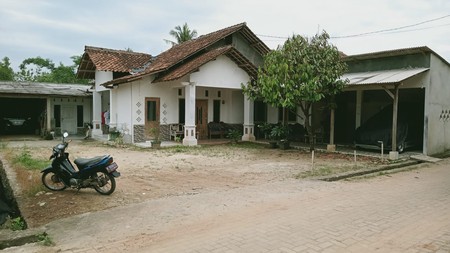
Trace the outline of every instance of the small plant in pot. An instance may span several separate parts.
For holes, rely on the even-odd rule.
[[[161,144],[160,135],[160,126],[159,124],[155,124],[155,125],[149,128],[149,133],[152,138],[153,138],[151,141],[151,147],[154,148],[160,148]]]
[[[237,144],[239,140],[240,140],[242,135],[241,136],[241,132],[235,129],[229,129],[227,134],[227,138],[231,140],[232,143]]]
[[[290,144],[289,140],[288,139],[289,130],[288,126],[284,125],[278,125],[274,127],[271,132],[271,136],[274,137],[272,138],[278,141],[278,145],[279,145],[281,149],[288,149]]]
[[[271,132],[272,128],[272,125],[269,123],[261,123],[263,124],[259,124],[258,127],[261,131],[264,136],[265,139],[270,139]]]
[[[114,127],[112,128],[110,128],[109,131],[109,139],[110,141],[114,141],[118,138],[119,138],[121,134],[120,131],[119,131]]]

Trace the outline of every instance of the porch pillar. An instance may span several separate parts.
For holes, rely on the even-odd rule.
[[[191,82],[181,82],[185,87],[185,121],[184,132],[183,145],[188,146],[193,146],[197,145],[196,132],[195,118],[196,112],[195,113],[196,107],[196,87],[195,83]]]
[[[109,104],[110,119],[109,128],[118,128],[117,123],[117,115],[116,106],[115,95],[113,95],[113,90],[112,88],[109,92],[110,99],[108,100],[110,101]]]
[[[244,118],[243,133],[242,140],[245,141],[255,141],[254,130],[254,101],[250,99],[249,98],[248,96],[244,95]]]
[[[92,136],[100,136],[103,134],[101,126],[101,115],[102,111],[101,110],[102,104],[102,100],[101,93],[96,91],[94,91],[93,94],[93,113],[92,118],[93,116],[93,123],[92,121],[93,127],[92,132]]]

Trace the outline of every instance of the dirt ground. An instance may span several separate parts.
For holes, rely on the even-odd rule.
[[[241,143],[239,144],[205,145],[198,147],[186,147],[178,146],[156,150],[131,147],[119,147],[108,145],[95,141],[74,140],[70,143],[68,151],[73,159],[80,157],[87,158],[99,155],[110,154],[118,164],[121,177],[117,178],[117,189],[111,196],[102,196],[92,189],[67,189],[61,192],[50,192],[41,186],[37,193],[29,194],[21,194],[18,199],[22,214],[26,220],[29,227],[36,227],[57,219],[83,213],[96,211],[145,201],[151,199],[165,198],[169,196],[184,195],[193,195],[205,192],[229,189],[275,181],[282,181],[286,179],[297,178],[301,181],[302,174],[312,170],[310,152],[293,149],[289,150],[270,149],[263,145]],[[314,171],[336,171],[354,169],[353,156],[316,152]],[[27,142],[26,147],[30,150],[32,157],[47,159],[51,153],[51,148],[58,142],[44,141]],[[27,187],[21,187],[23,192],[31,184],[40,184],[40,172],[31,173],[26,176],[17,177],[18,184]],[[373,158],[358,158],[358,167],[376,166],[380,160]],[[8,158],[12,156],[12,152],[20,152],[20,148],[14,148],[9,143],[3,149],[9,152]]]

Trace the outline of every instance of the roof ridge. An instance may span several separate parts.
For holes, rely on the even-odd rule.
[[[113,52],[120,53],[133,54],[137,55],[135,54],[150,55],[151,57],[151,54],[139,52],[130,51],[117,49],[113,49],[100,47],[90,46],[85,45],[85,51],[88,50],[94,50],[98,51]]]
[[[210,36],[210,35],[222,32],[225,30],[234,30],[234,29],[239,27],[239,26],[243,27],[246,26],[246,22],[243,22],[241,23],[224,28],[223,28],[219,30],[213,31],[209,33],[202,35],[195,39],[195,40],[199,39],[203,37]]]
[[[239,27],[239,26],[243,27],[246,26],[246,22],[244,22],[224,28],[222,28],[222,29],[210,32],[211,33],[204,34],[196,38],[180,43],[173,46],[167,50],[156,56],[154,57],[157,57],[162,54],[170,50],[175,49],[178,47],[183,46],[184,46],[187,44],[193,43],[197,41],[213,35],[216,34],[220,33],[226,30],[233,30]]]

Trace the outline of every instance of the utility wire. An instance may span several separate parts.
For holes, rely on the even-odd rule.
[[[400,31],[398,31],[403,29],[418,26],[427,23],[439,20],[450,17],[450,14],[437,18],[428,20],[413,24],[400,27],[392,28],[369,32],[350,35],[338,36],[330,36],[331,39],[334,39],[349,38],[367,36],[369,35],[381,33],[398,33],[415,31],[429,29],[437,27],[447,26],[448,24],[432,26],[430,27]],[[256,34],[257,36],[264,37],[281,40],[285,40],[289,38],[284,36],[264,35],[260,34]]]
[[[393,28],[380,30],[376,31],[363,33],[350,35],[342,36],[337,36],[329,37],[334,39],[339,38],[345,38],[358,37],[365,36],[378,33],[389,32],[395,31],[403,29],[421,25],[427,23],[450,17],[450,15],[446,15],[446,16],[441,17],[429,20],[428,20],[414,24],[400,27]]]

